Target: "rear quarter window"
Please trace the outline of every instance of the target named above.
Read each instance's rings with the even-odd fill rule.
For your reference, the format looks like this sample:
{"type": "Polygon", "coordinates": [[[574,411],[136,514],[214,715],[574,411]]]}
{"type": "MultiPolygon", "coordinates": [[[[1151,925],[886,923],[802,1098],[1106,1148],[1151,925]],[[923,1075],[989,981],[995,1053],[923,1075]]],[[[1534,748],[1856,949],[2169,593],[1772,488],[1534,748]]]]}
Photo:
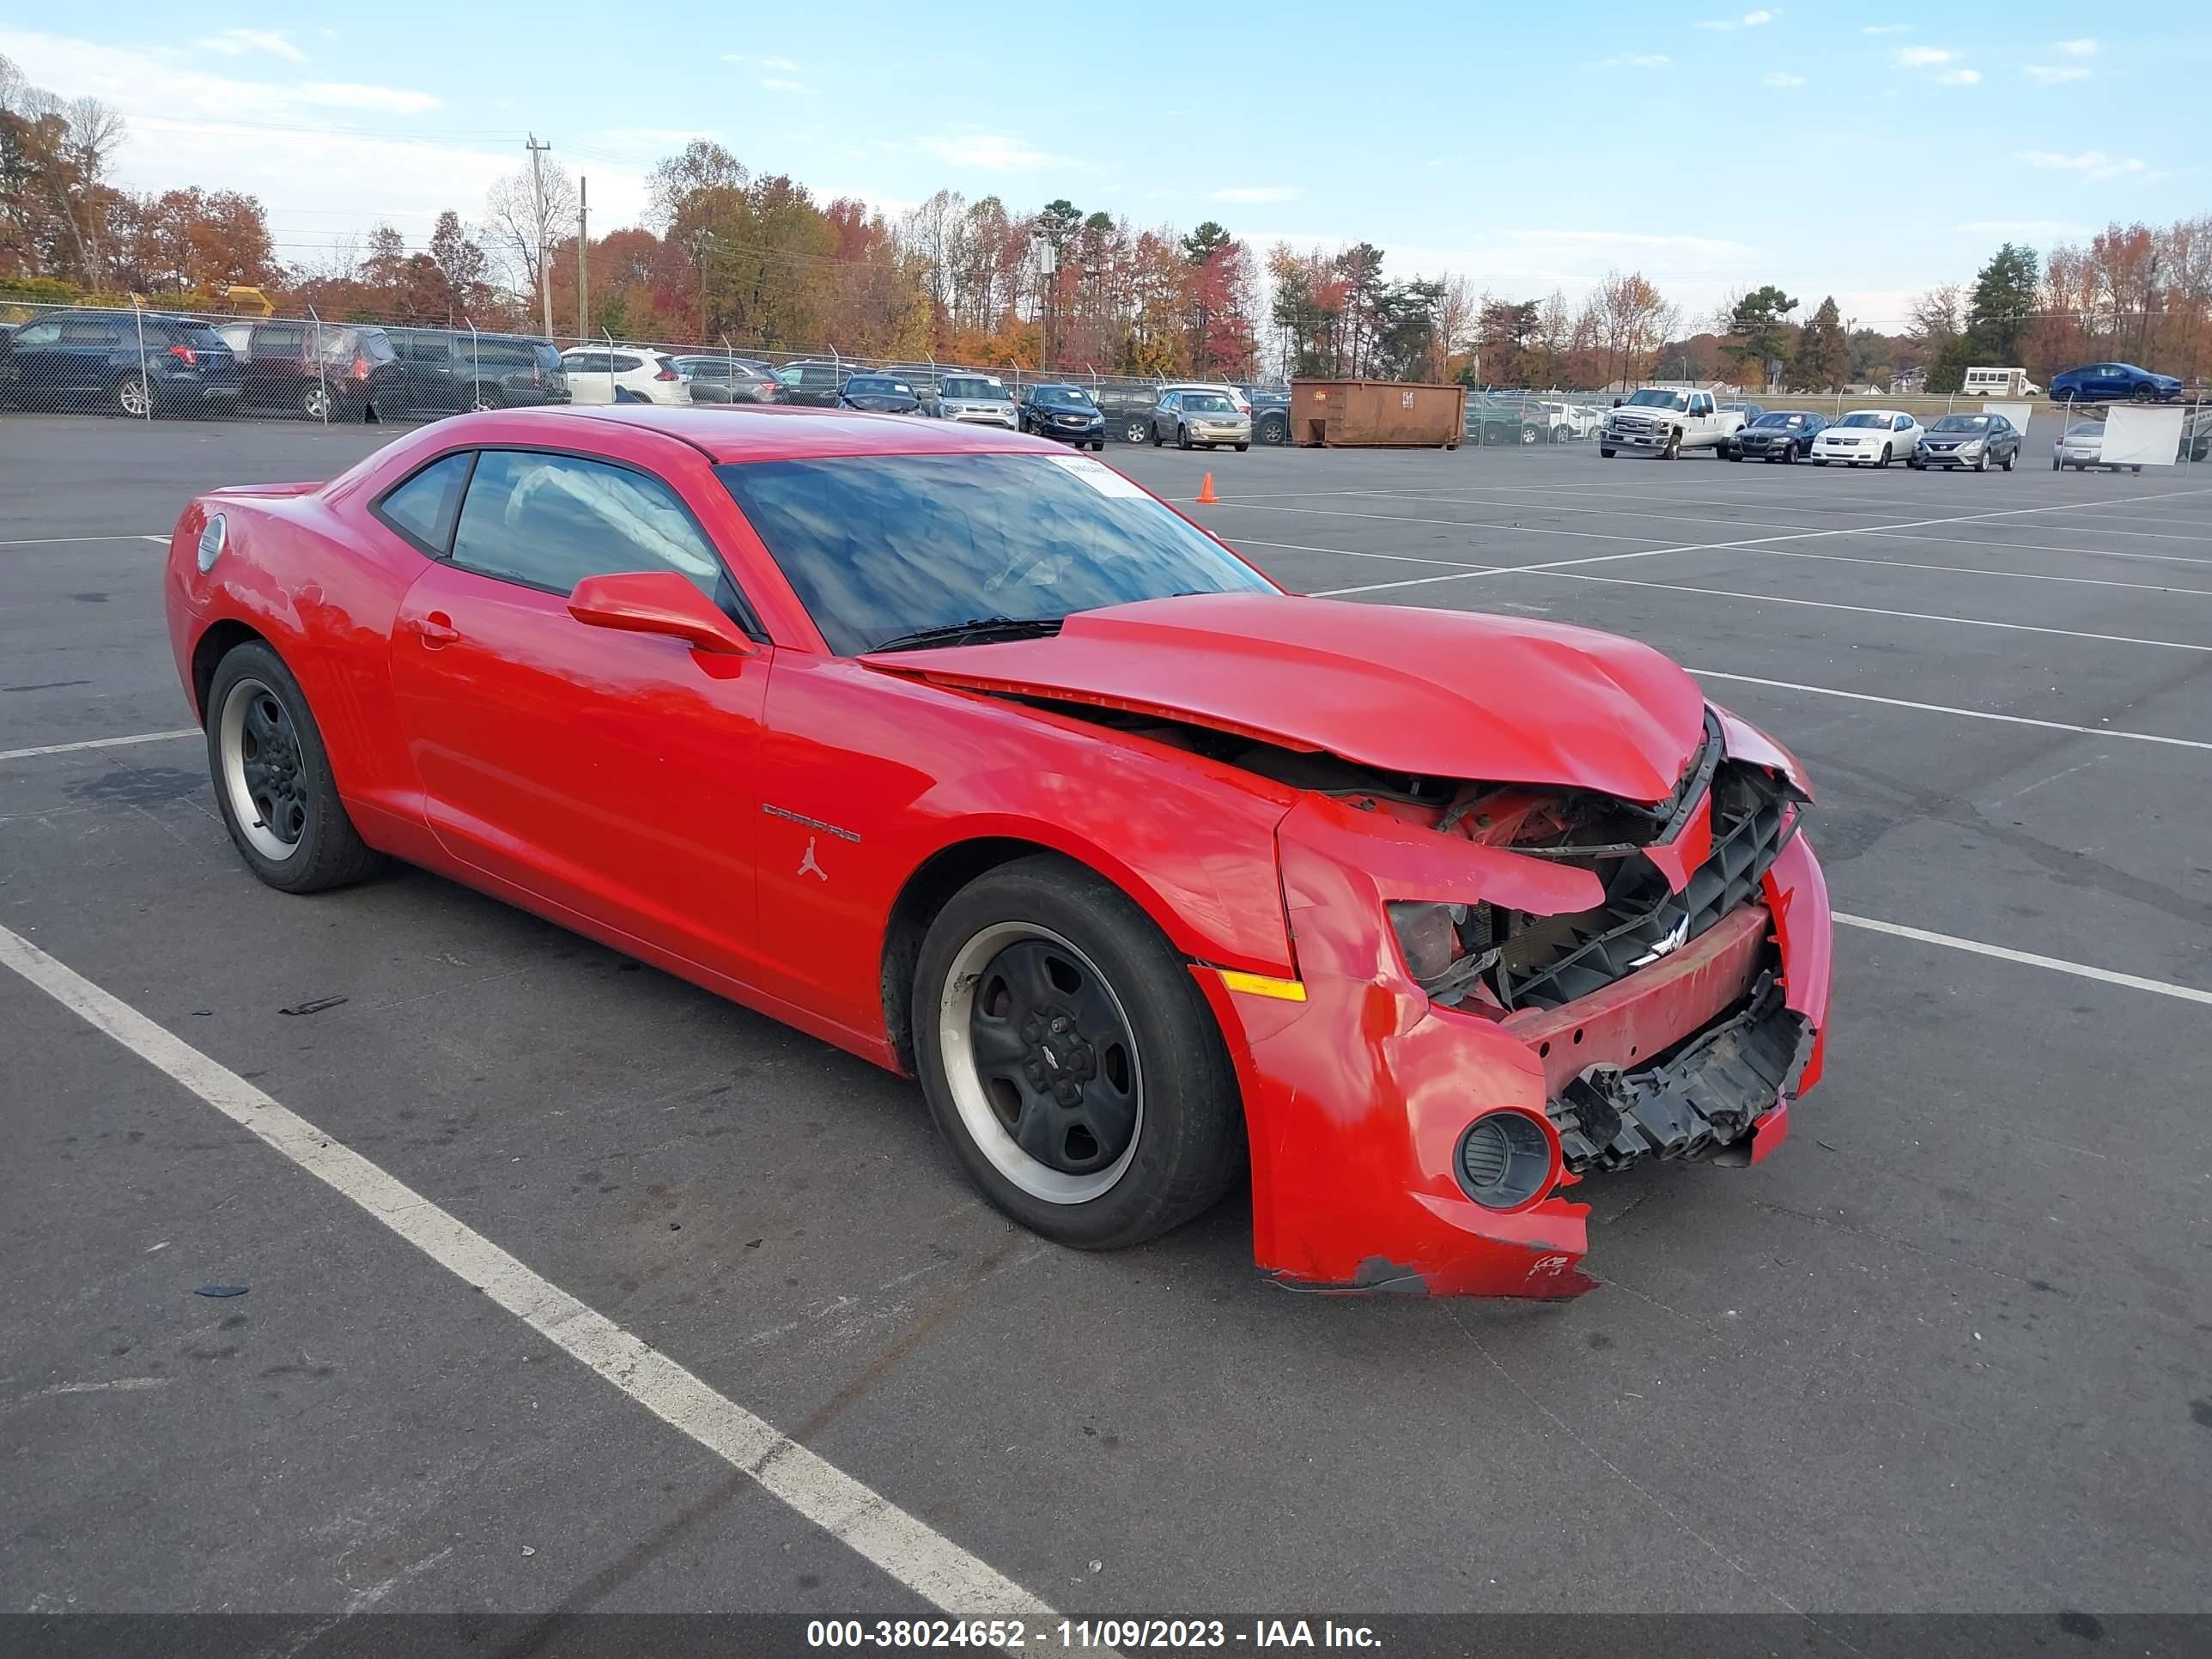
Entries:
{"type": "Polygon", "coordinates": [[[451,544],[455,520],[474,458],[474,452],[459,452],[431,463],[386,493],[373,507],[379,518],[428,555],[443,558],[451,544]]]}

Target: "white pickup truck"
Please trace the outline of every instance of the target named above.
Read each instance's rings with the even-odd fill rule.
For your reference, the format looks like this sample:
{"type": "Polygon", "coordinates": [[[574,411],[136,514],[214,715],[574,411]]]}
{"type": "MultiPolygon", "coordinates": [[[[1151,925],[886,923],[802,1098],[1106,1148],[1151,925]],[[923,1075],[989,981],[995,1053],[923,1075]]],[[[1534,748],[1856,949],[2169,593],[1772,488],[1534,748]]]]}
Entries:
{"type": "Polygon", "coordinates": [[[1621,451],[1641,451],[1665,459],[1677,459],[1685,449],[1709,448],[1725,459],[1735,434],[1747,423],[1741,410],[1718,409],[1713,394],[1702,391],[1648,387],[1635,392],[1609,410],[1596,436],[1601,456],[1610,459],[1621,451]]]}

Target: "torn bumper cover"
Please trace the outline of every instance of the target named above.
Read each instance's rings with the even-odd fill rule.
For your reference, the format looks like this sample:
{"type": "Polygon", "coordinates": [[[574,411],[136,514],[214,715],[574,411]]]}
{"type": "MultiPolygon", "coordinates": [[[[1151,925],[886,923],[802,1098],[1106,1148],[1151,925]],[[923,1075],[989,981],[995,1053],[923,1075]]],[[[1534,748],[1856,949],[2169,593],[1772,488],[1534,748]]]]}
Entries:
{"type": "Polygon", "coordinates": [[[1595,1286],[1582,1272],[1587,1208],[1567,1195],[1581,1180],[1648,1157],[1746,1164],[1761,1160],[1787,1136],[1789,1103],[1820,1080],[1829,991],[1831,915],[1824,875],[1802,836],[1791,836],[1758,878],[1757,894],[1686,945],[1582,998],[1505,1015],[1433,1002],[1408,976],[1384,919],[1386,901],[1413,893],[1538,909],[1557,897],[1544,884],[1581,872],[1552,867],[1528,874],[1422,830],[1379,840],[1371,817],[1313,799],[1292,810],[1278,832],[1285,902],[1295,937],[1304,1001],[1241,994],[1209,969],[1194,970],[1220,1020],[1243,1085],[1251,1144],[1255,1259],[1279,1284],[1306,1290],[1565,1298],[1595,1286]],[[1519,1146],[1549,1154],[1549,1172],[1521,1202],[1477,1202],[1482,1164],[1471,1150],[1475,1122],[1510,1113],[1519,1146]]]}
{"type": "Polygon", "coordinates": [[[1608,1065],[1591,1066],[1547,1104],[1566,1168],[1578,1175],[1591,1170],[1613,1170],[1648,1157],[1735,1163],[1752,1162],[1748,1139],[1755,1122],[1796,1091],[1815,1042],[1815,1030],[1802,1013],[1788,1006],[1772,974],[1764,974],[1740,1012],[1697,1033],[1673,1057],[1633,1073],[1608,1065]]]}

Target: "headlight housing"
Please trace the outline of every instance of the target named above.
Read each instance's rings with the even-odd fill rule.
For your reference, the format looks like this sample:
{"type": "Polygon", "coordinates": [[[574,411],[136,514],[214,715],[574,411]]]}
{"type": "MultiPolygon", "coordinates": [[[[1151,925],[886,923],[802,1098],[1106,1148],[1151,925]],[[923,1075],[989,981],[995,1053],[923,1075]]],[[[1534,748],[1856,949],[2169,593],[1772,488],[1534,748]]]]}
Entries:
{"type": "Polygon", "coordinates": [[[1499,952],[1490,945],[1493,923],[1492,907],[1486,903],[1473,904],[1394,900],[1386,902],[1389,921],[1407,973],[1431,1000],[1452,1006],[1477,984],[1480,975],[1497,962],[1499,952]]]}

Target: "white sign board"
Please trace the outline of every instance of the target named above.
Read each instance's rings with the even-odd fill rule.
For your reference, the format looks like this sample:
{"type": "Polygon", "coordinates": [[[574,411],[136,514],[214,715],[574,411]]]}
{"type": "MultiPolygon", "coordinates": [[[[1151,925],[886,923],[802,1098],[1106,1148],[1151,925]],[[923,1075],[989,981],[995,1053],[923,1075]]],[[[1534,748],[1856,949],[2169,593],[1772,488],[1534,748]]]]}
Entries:
{"type": "Polygon", "coordinates": [[[2179,407],[2143,408],[2115,405],[2106,419],[2101,459],[2107,465],[2170,465],[2175,464],[2179,448],[2185,410],[2179,407]]]}
{"type": "Polygon", "coordinates": [[[2034,405],[2023,402],[2002,402],[1991,400],[1984,402],[1983,413],[2003,416],[2024,434],[2028,431],[2034,405]]]}

